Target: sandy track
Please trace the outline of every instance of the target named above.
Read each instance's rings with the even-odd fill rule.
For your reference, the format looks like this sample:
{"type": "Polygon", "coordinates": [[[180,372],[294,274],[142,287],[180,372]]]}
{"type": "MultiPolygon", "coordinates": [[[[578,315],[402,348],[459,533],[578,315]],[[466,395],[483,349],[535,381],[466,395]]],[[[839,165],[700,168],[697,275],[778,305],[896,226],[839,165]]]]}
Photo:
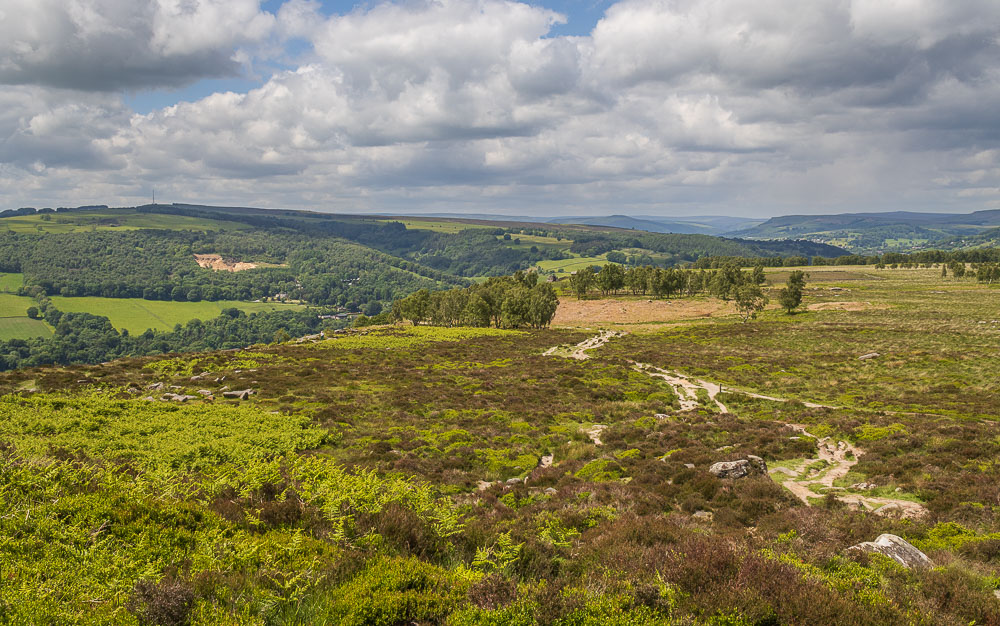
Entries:
{"type": "Polygon", "coordinates": [[[614,338],[623,336],[628,334],[622,331],[612,331],[602,330],[599,334],[575,345],[568,349],[562,346],[555,346],[542,353],[546,356],[564,356],[579,360],[584,360],[590,358],[586,351],[598,348],[604,345],[614,338]]]}
{"type": "MultiPolygon", "coordinates": [[[[803,425],[786,424],[791,428],[804,435],[817,440],[818,458],[805,460],[799,467],[792,470],[796,475],[781,483],[805,504],[810,505],[809,499],[821,496],[811,489],[809,485],[818,485],[827,489],[834,488],[834,482],[846,476],[852,467],[858,463],[858,457],[864,454],[863,450],[845,441],[833,442],[829,437],[818,438],[808,432],[803,425]],[[818,461],[824,461],[828,464],[827,468],[804,475],[806,468],[818,461]]],[[[893,505],[894,512],[904,518],[921,517],[927,513],[926,508],[920,504],[907,500],[858,494],[835,494],[837,499],[851,506],[865,510],[877,510],[888,505],[893,505]]]]}

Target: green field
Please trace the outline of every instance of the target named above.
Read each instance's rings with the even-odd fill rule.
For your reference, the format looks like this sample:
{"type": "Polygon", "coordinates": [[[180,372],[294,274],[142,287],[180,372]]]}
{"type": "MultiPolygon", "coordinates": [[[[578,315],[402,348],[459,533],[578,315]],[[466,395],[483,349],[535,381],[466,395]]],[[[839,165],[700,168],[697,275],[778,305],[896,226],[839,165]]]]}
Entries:
{"type": "Polygon", "coordinates": [[[554,260],[543,260],[536,264],[539,270],[543,272],[551,272],[558,276],[564,276],[591,265],[602,266],[608,263],[605,254],[600,256],[582,257],[578,256],[570,259],[554,260]]]}
{"type": "MultiPolygon", "coordinates": [[[[29,319],[26,314],[28,308],[36,304],[32,298],[5,293],[0,293],[0,340],[19,339],[26,339],[34,337],[52,336],[52,329],[42,321],[29,319]]],[[[20,274],[3,274],[4,278],[12,276],[20,277],[20,274]]]]}
{"type": "Polygon", "coordinates": [[[19,273],[0,273],[0,292],[14,292],[23,285],[23,274],[19,273]]]}
{"type": "Polygon", "coordinates": [[[460,232],[467,229],[486,228],[497,228],[493,226],[455,221],[439,220],[409,219],[391,219],[389,220],[380,220],[386,222],[401,222],[408,230],[427,230],[439,233],[452,234],[460,232]]]}
{"type": "Polygon", "coordinates": [[[217,317],[224,308],[236,307],[248,313],[298,308],[300,305],[272,303],[257,303],[233,301],[192,302],[155,301],[139,299],[124,299],[93,297],[69,297],[53,296],[51,300],[58,310],[65,312],[89,313],[108,317],[115,328],[119,330],[126,329],[131,333],[140,333],[150,328],[163,331],[172,330],[176,324],[185,324],[193,319],[205,320],[217,317]]]}
{"type": "Polygon", "coordinates": [[[247,225],[221,220],[213,220],[177,215],[143,213],[127,210],[107,210],[107,211],[36,214],[28,216],[20,216],[0,219],[0,230],[25,233],[64,233],[97,231],[153,229],[198,231],[221,230],[236,230],[249,229],[247,225]]]}

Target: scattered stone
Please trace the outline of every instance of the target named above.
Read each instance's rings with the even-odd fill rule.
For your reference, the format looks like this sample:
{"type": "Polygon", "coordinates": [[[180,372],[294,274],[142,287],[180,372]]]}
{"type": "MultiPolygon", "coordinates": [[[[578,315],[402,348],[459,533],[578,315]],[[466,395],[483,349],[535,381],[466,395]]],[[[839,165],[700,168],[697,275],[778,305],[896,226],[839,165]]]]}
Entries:
{"type": "Polygon", "coordinates": [[[195,396],[184,394],[164,393],[162,399],[170,401],[182,402],[186,402],[189,400],[197,399],[197,396],[195,396]]]}
{"type": "Polygon", "coordinates": [[[906,568],[924,569],[934,567],[933,562],[921,551],[900,537],[890,534],[882,534],[873,542],[865,542],[849,547],[847,551],[857,551],[882,554],[896,561],[906,568]]]}
{"type": "Polygon", "coordinates": [[[859,483],[855,483],[850,486],[851,489],[864,490],[870,490],[875,488],[879,485],[874,484],[876,483],[861,482],[859,483]]]}
{"type": "Polygon", "coordinates": [[[479,480],[477,483],[477,487],[478,491],[484,491],[490,488],[493,484],[492,482],[479,480]]]}
{"type": "Polygon", "coordinates": [[[552,466],[554,462],[554,454],[548,454],[550,455],[545,455],[541,457],[538,467],[543,469],[548,468],[552,466]]]}
{"type": "Polygon", "coordinates": [[[230,387],[228,385],[220,388],[220,391],[226,391],[230,390],[230,387]]]}
{"type": "Polygon", "coordinates": [[[550,487],[544,490],[545,495],[555,495],[559,492],[554,488],[550,487]]]}
{"type": "Polygon", "coordinates": [[[506,484],[511,485],[520,484],[522,481],[522,479],[518,477],[514,477],[507,479],[506,484]]]}
{"type": "Polygon", "coordinates": [[[147,396],[143,398],[143,400],[148,401],[154,401],[154,398],[151,396],[147,396]]]}
{"type": "Polygon", "coordinates": [[[699,521],[706,522],[711,522],[713,519],[713,514],[714,513],[702,510],[699,510],[693,514],[693,518],[699,521]]]}
{"type": "Polygon", "coordinates": [[[183,389],[183,387],[176,385],[172,385],[171,384],[170,389],[178,390],[183,389]]]}
{"type": "Polygon", "coordinates": [[[140,393],[139,389],[135,387],[130,387],[127,389],[127,393],[134,395],[140,393]]]}
{"type": "Polygon", "coordinates": [[[876,352],[871,352],[873,353],[868,353],[858,357],[858,360],[868,360],[876,358],[880,356],[880,354],[876,352]]]}
{"type": "Polygon", "coordinates": [[[874,514],[884,517],[902,517],[904,513],[903,507],[897,503],[890,503],[882,506],[875,510],[874,509],[874,514]]]}
{"type": "Polygon", "coordinates": [[[227,398],[236,398],[240,400],[244,400],[248,399],[250,395],[254,394],[254,390],[250,389],[243,389],[245,390],[227,391],[223,391],[223,396],[227,398]]]}
{"type": "Polygon", "coordinates": [[[750,454],[746,458],[728,462],[718,462],[712,465],[709,469],[710,473],[720,478],[728,478],[733,479],[742,478],[751,475],[767,475],[767,467],[765,461],[761,458],[750,454]]]}
{"type": "Polygon", "coordinates": [[[656,413],[658,414],[654,414],[654,418],[659,419],[666,419],[670,417],[669,414],[661,413],[656,413]]]}
{"type": "Polygon", "coordinates": [[[205,389],[198,389],[196,393],[203,396],[209,397],[213,395],[213,392],[209,390],[205,389]]]}
{"type": "Polygon", "coordinates": [[[685,463],[684,466],[689,469],[694,469],[696,468],[695,464],[691,463],[685,463]]]}

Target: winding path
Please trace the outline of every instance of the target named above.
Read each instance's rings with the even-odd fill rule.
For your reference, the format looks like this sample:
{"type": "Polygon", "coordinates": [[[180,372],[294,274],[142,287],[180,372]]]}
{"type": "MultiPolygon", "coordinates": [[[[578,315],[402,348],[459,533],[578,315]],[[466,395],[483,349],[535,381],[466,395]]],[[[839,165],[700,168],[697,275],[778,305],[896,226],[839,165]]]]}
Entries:
{"type": "MultiPolygon", "coordinates": [[[[817,441],[818,458],[805,460],[795,468],[771,468],[770,473],[783,473],[789,476],[781,484],[807,505],[811,505],[810,500],[823,496],[809,486],[817,485],[825,490],[837,490],[833,483],[847,475],[864,451],[845,440],[834,442],[829,437],[819,438],[809,433],[802,424],[784,424],[790,428],[817,441]],[[811,470],[807,468],[820,461],[826,462],[822,468],[811,470]]],[[[698,395],[702,389],[721,413],[729,413],[728,409],[717,397],[723,389],[721,384],[695,378],[648,364],[630,361],[636,370],[667,382],[678,397],[682,411],[695,410],[701,406],[698,395]]],[[[872,510],[881,515],[896,515],[906,518],[916,518],[926,514],[927,510],[923,505],[907,500],[852,493],[835,493],[836,498],[850,506],[863,510],[872,510]]],[[[586,351],[602,346],[615,337],[624,336],[624,332],[606,330],[570,348],[556,346],[546,351],[544,355],[557,355],[582,360],[590,358],[586,351]]],[[[791,402],[791,399],[764,395],[734,388],[726,388],[727,393],[737,393],[753,398],[776,402],[791,402]]],[[[596,425],[586,432],[596,445],[601,445],[600,434],[606,426],[596,425]]],[[[801,402],[805,407],[836,409],[840,407],[811,402],[801,402]]]]}

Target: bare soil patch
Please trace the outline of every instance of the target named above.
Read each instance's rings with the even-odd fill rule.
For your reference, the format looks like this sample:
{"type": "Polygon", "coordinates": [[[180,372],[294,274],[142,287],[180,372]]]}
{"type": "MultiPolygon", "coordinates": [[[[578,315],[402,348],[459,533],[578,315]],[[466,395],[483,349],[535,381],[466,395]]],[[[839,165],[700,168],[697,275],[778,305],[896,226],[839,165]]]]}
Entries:
{"type": "Polygon", "coordinates": [[[734,303],[716,300],[688,299],[662,300],[613,298],[597,300],[579,300],[562,297],[553,322],[557,326],[579,326],[586,325],[666,322],[683,319],[712,317],[736,314],[734,303]]]}
{"type": "Polygon", "coordinates": [[[248,262],[238,262],[225,259],[220,254],[195,254],[194,257],[200,267],[217,271],[223,271],[236,272],[258,268],[259,264],[248,262]]]}

